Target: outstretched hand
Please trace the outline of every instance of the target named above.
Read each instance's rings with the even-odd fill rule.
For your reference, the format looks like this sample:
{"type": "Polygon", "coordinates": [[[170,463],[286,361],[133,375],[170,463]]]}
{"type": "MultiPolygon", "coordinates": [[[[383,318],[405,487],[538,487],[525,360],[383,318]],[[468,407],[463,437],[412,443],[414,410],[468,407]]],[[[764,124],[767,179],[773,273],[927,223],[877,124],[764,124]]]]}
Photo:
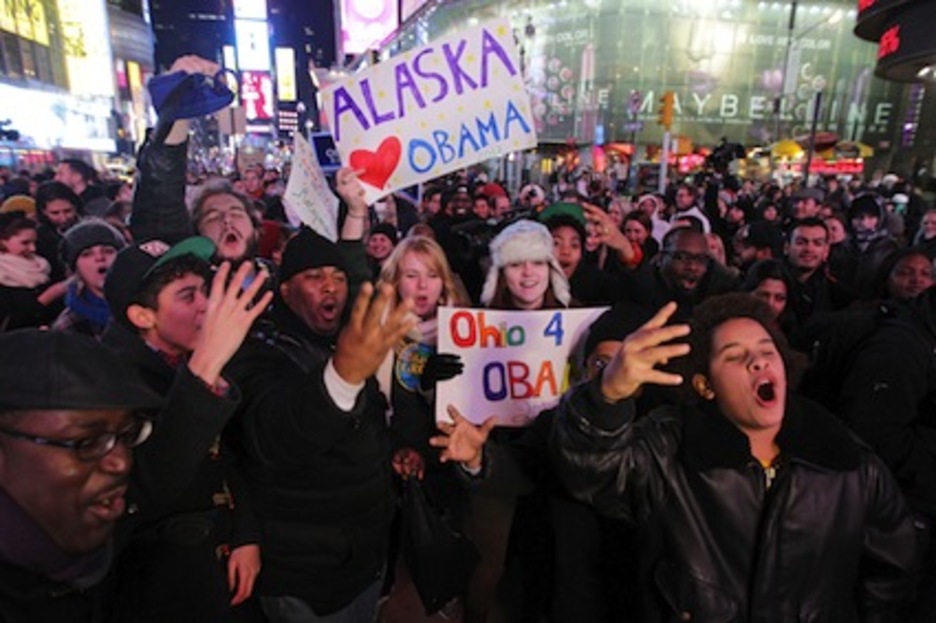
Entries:
{"type": "MultiPolygon", "coordinates": [[[[214,77],[221,68],[219,64],[210,60],[194,55],[184,55],[175,59],[169,70],[170,73],[183,72],[190,74],[202,74],[209,77],[214,77]]],[[[184,143],[187,139],[190,125],[188,119],[176,119],[164,141],[168,145],[176,145],[184,143]]]]}
{"type": "Polygon", "coordinates": [[[253,303],[268,276],[265,270],[261,269],[247,288],[242,289],[253,268],[252,262],[243,262],[228,285],[227,280],[231,269],[229,262],[223,262],[213,278],[210,290],[206,312],[203,318],[198,342],[189,361],[189,369],[211,387],[215,386],[223,368],[239,348],[254,322],[272,301],[273,293],[269,291],[253,303]]]}
{"type": "Polygon", "coordinates": [[[409,316],[410,304],[406,301],[395,305],[395,289],[389,284],[382,285],[375,296],[373,284],[364,283],[353,306],[350,319],[338,337],[336,350],[332,360],[335,370],[344,381],[354,384],[361,383],[377,371],[392,347],[416,324],[409,316]]]}
{"type": "Polygon", "coordinates": [[[474,470],[481,467],[483,455],[483,447],[496,423],[496,417],[490,417],[480,426],[474,424],[464,418],[454,406],[450,405],[446,409],[453,423],[438,422],[437,426],[443,434],[431,437],[429,441],[430,445],[437,448],[443,448],[440,458],[442,462],[453,461],[463,463],[470,469],[474,470]]]}
{"type": "Polygon", "coordinates": [[[601,390],[605,399],[612,402],[632,397],[641,386],[648,383],[673,386],[681,384],[683,380],[681,376],[659,370],[657,366],[665,365],[673,358],[686,355],[689,351],[689,345],[685,343],[667,344],[672,340],[687,336],[690,330],[687,324],[665,325],[678,308],[673,301],[663,307],[648,321],[625,339],[615,356],[603,370],[601,390]]]}

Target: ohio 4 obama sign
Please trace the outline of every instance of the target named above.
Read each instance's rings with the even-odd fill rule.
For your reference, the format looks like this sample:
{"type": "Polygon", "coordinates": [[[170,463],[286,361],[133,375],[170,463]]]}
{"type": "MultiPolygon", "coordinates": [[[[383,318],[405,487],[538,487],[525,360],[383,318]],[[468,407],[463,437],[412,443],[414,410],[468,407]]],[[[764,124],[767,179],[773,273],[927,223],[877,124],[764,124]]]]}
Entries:
{"type": "Polygon", "coordinates": [[[510,311],[440,307],[438,317],[438,352],[458,354],[464,363],[464,373],[450,380],[439,382],[436,387],[436,421],[449,421],[447,406],[454,405],[468,421],[479,424],[494,415],[499,426],[526,426],[542,411],[556,405],[572,379],[573,355],[580,346],[590,326],[607,308],[590,308],[526,311],[510,311]]]}
{"type": "Polygon", "coordinates": [[[536,134],[511,29],[506,19],[498,19],[433,42],[427,46],[404,53],[330,85],[323,91],[323,103],[335,142],[344,164],[359,171],[369,204],[391,192],[509,152],[536,147],[536,134]]]}

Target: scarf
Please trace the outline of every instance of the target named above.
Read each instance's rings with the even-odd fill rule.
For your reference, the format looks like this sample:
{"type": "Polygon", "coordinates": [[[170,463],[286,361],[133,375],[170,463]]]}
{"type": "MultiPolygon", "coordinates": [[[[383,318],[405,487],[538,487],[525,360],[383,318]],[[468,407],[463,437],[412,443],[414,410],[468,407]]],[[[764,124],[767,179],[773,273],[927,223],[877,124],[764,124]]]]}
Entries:
{"type": "Polygon", "coordinates": [[[51,267],[46,259],[38,255],[28,258],[6,253],[0,253],[0,285],[9,287],[28,288],[35,288],[49,281],[51,267]]]}
{"type": "Polygon", "coordinates": [[[863,254],[873,242],[879,239],[885,238],[888,234],[886,227],[880,227],[872,232],[862,231],[856,231],[852,234],[856,245],[863,254]]]}
{"type": "Polygon", "coordinates": [[[42,574],[54,581],[66,584],[77,589],[86,589],[98,583],[108,571],[112,556],[112,544],[109,539],[101,548],[85,554],[72,554],[62,551],[4,489],[0,487],[0,523],[4,528],[4,534],[0,542],[0,559],[18,567],[42,574]]]}
{"type": "Polygon", "coordinates": [[[65,300],[66,307],[79,316],[87,320],[97,328],[102,329],[106,327],[111,317],[110,309],[105,299],[97,296],[87,288],[82,288],[80,292],[76,281],[68,285],[65,300]]]}

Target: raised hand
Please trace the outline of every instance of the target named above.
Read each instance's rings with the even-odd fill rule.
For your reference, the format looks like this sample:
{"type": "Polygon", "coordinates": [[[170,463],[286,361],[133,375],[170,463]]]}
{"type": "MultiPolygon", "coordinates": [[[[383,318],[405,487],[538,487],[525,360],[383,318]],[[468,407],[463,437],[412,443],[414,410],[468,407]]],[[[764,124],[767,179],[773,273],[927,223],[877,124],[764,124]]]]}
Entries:
{"type": "Polygon", "coordinates": [[[335,370],[344,381],[354,384],[361,383],[376,372],[393,346],[415,325],[415,320],[407,317],[411,306],[407,301],[395,305],[395,289],[388,284],[382,285],[375,297],[373,284],[365,283],[355,300],[350,319],[338,337],[336,350],[332,360],[335,370]]]}
{"type": "Polygon", "coordinates": [[[364,199],[365,191],[358,178],[358,172],[348,167],[341,167],[336,174],[336,190],[341,198],[345,201],[348,206],[350,214],[365,216],[367,215],[368,207],[364,199]]]}
{"type": "Polygon", "coordinates": [[[215,386],[223,368],[241,345],[252,325],[272,300],[273,293],[268,291],[254,304],[252,304],[268,276],[263,269],[257,274],[248,288],[242,289],[244,283],[253,268],[250,262],[243,262],[228,285],[227,281],[231,264],[224,262],[213,277],[209,295],[207,309],[203,319],[198,343],[188,363],[190,370],[210,386],[215,386]]]}
{"type": "Polygon", "coordinates": [[[675,313],[677,306],[673,301],[663,307],[648,321],[624,340],[616,355],[603,370],[601,390],[605,399],[612,402],[625,399],[634,395],[641,386],[647,383],[662,385],[680,385],[684,379],[679,375],[658,370],[656,366],[665,365],[673,358],[686,355],[689,351],[689,345],[684,343],[666,344],[672,340],[688,335],[690,330],[688,325],[684,324],[665,326],[670,317],[675,313]]]}
{"type": "Polygon", "coordinates": [[[610,215],[599,207],[584,202],[582,206],[585,214],[586,220],[593,225],[597,236],[600,242],[617,251],[625,262],[629,262],[634,253],[632,244],[624,235],[611,219],[610,215]]]}
{"type": "Polygon", "coordinates": [[[438,422],[437,426],[443,435],[434,436],[430,438],[429,442],[432,447],[443,448],[440,458],[442,462],[453,461],[463,463],[470,469],[474,470],[481,467],[483,454],[483,447],[496,423],[496,419],[492,416],[479,426],[472,423],[463,417],[454,406],[450,405],[446,409],[453,423],[438,422]]]}
{"type": "MultiPolygon", "coordinates": [[[[176,58],[169,70],[170,74],[181,71],[191,74],[199,73],[211,77],[215,76],[220,69],[220,66],[214,62],[195,55],[186,55],[176,58]]],[[[174,122],[164,142],[168,145],[177,145],[186,141],[188,136],[189,126],[189,121],[186,119],[179,119],[174,122]]]]}

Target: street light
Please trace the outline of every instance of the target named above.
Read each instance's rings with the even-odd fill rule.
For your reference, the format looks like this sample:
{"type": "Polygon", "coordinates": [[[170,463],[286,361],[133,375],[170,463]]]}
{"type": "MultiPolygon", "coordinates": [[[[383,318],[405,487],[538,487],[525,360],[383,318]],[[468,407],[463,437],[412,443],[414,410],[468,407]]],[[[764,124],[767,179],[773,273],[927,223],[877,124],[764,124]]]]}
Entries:
{"type": "MultiPolygon", "coordinates": [[[[786,96],[796,92],[796,84],[799,71],[799,41],[808,34],[820,26],[827,24],[832,25],[836,24],[842,20],[845,12],[839,8],[794,36],[798,0],[792,0],[788,25],[781,84],[781,91],[775,101],[775,140],[780,138],[780,125],[783,109],[783,104],[786,96]],[[790,68],[791,54],[796,45],[795,71],[791,72],[790,68]]],[[[809,175],[809,168],[813,155],[816,129],[821,101],[821,89],[814,94],[812,119],[809,146],[807,152],[806,168],[803,174],[804,181],[808,183],[809,175]]]]}
{"type": "Polygon", "coordinates": [[[844,13],[843,9],[838,9],[819,21],[811,25],[798,34],[794,36],[797,9],[799,4],[798,0],[793,0],[791,4],[783,66],[781,77],[781,91],[775,101],[775,139],[779,139],[780,122],[783,110],[783,103],[787,95],[795,93],[796,77],[799,72],[799,49],[798,42],[808,34],[820,26],[827,24],[832,25],[836,24],[843,19],[844,13]],[[795,45],[797,50],[795,71],[791,72],[790,67],[791,55],[795,45]]]}

